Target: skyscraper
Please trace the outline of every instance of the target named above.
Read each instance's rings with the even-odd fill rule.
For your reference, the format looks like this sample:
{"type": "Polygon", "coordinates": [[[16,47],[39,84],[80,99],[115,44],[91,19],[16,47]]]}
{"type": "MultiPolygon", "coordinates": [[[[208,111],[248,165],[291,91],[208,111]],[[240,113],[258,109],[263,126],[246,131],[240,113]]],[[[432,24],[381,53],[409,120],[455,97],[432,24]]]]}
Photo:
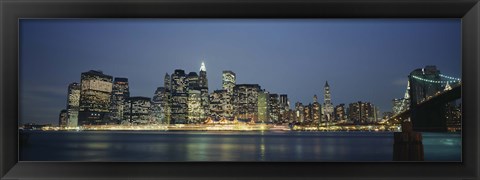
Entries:
{"type": "Polygon", "coordinates": [[[291,119],[290,105],[287,94],[281,94],[280,97],[279,101],[280,111],[280,121],[283,123],[289,122],[291,119]]]}
{"type": "Polygon", "coordinates": [[[278,94],[270,94],[269,97],[268,107],[269,117],[269,123],[270,121],[273,123],[279,123],[280,121],[280,105],[279,98],[278,94]]]}
{"type": "Polygon", "coordinates": [[[203,109],[203,113],[202,113],[200,118],[203,120],[207,118],[207,116],[210,114],[209,109],[210,111],[209,98],[208,81],[207,76],[206,67],[204,62],[203,61],[200,68],[199,77],[199,83],[201,94],[201,105],[203,109]]]}
{"type": "Polygon", "coordinates": [[[331,101],[330,87],[328,83],[328,81],[326,81],[324,88],[324,98],[323,113],[325,118],[324,119],[328,122],[332,121],[333,119],[333,105],[331,101]]]}
{"type": "Polygon", "coordinates": [[[335,121],[339,121],[346,120],[346,117],[345,104],[340,104],[336,106],[335,105],[334,112],[334,117],[335,121]]]}
{"type": "Polygon", "coordinates": [[[172,101],[171,90],[171,78],[169,74],[167,72],[164,78],[164,91],[162,92],[164,97],[163,99],[162,97],[162,107],[164,114],[164,123],[169,124],[170,124],[171,120],[171,105],[172,101]]]}
{"type": "Polygon", "coordinates": [[[233,89],[236,83],[236,76],[234,72],[226,70],[227,71],[223,71],[222,78],[222,86],[223,90],[226,90],[229,94],[233,94],[233,89]]]}
{"type": "Polygon", "coordinates": [[[125,121],[135,125],[144,125],[152,123],[152,120],[150,116],[151,100],[150,98],[146,97],[130,97],[126,99],[126,101],[124,111],[124,119],[125,121]]]}
{"type": "Polygon", "coordinates": [[[166,89],[163,87],[158,87],[156,90],[152,99],[151,109],[152,113],[152,115],[158,123],[164,124],[168,124],[169,123],[166,118],[166,103],[168,102],[167,97],[166,89]]]}
{"type": "Polygon", "coordinates": [[[68,116],[68,111],[65,109],[61,110],[61,111],[59,115],[59,127],[65,127],[67,126],[68,116]]]}
{"type": "Polygon", "coordinates": [[[257,84],[237,84],[234,88],[234,116],[236,116],[239,118],[244,119],[248,119],[253,120],[257,122],[258,118],[258,109],[257,105],[258,101],[258,94],[261,90],[260,86],[257,84]]]}
{"type": "Polygon", "coordinates": [[[112,76],[104,74],[100,71],[90,70],[92,71],[85,72],[81,74],[81,86],[80,99],[79,122],[80,125],[91,124],[106,124],[105,115],[109,112],[111,95],[112,89],[112,76]]]}
{"type": "Polygon", "coordinates": [[[268,105],[269,97],[269,93],[264,90],[263,91],[259,91],[258,94],[257,106],[258,110],[257,109],[258,115],[258,122],[265,123],[267,123],[269,120],[269,112],[268,105]]]}
{"type": "Polygon", "coordinates": [[[178,69],[176,69],[172,75],[171,78],[172,97],[171,104],[171,123],[178,124],[183,124],[187,122],[188,108],[188,104],[187,79],[184,70],[178,69]]]}
{"type": "Polygon", "coordinates": [[[371,119],[375,117],[374,113],[374,107],[371,103],[358,101],[359,102],[351,103],[349,105],[348,116],[350,120],[356,124],[363,124],[368,123],[372,120],[371,119]]]}
{"type": "Polygon", "coordinates": [[[313,123],[318,124],[316,123],[320,123],[321,119],[321,106],[319,102],[318,104],[318,100],[317,95],[315,95],[313,96],[312,113],[312,117],[313,123]]]}
{"type": "Polygon", "coordinates": [[[123,119],[123,110],[126,98],[130,97],[128,78],[120,78],[118,77],[114,79],[112,92],[110,110],[110,122],[108,123],[115,124],[120,124],[123,119]]]}
{"type": "Polygon", "coordinates": [[[78,126],[79,105],[80,99],[80,97],[81,85],[75,82],[70,84],[69,83],[68,90],[67,111],[67,116],[68,120],[67,121],[67,126],[70,127],[74,127],[78,126]]]}
{"type": "Polygon", "coordinates": [[[188,92],[188,97],[187,102],[188,112],[187,123],[191,124],[194,123],[200,123],[201,121],[201,114],[205,114],[203,112],[203,108],[201,105],[201,91],[197,89],[189,89],[188,92]]]}

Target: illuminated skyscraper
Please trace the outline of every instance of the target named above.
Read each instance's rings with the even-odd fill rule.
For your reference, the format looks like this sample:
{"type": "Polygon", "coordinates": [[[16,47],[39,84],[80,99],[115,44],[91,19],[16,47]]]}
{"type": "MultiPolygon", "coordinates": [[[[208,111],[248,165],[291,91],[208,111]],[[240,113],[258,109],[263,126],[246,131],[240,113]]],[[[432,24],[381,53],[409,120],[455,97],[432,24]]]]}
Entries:
{"type": "Polygon", "coordinates": [[[187,123],[191,124],[194,123],[200,123],[201,121],[201,114],[205,114],[203,112],[203,108],[201,105],[201,91],[199,90],[191,89],[189,90],[188,91],[188,97],[187,102],[188,112],[187,123]]]}
{"type": "Polygon", "coordinates": [[[147,97],[130,97],[125,100],[124,116],[124,120],[134,125],[144,125],[149,124],[153,122],[153,118],[152,120],[150,114],[151,103],[151,99],[147,97]]]}
{"type": "Polygon", "coordinates": [[[164,78],[164,87],[167,92],[171,92],[171,78],[169,74],[167,72],[164,78]]]}
{"type": "Polygon", "coordinates": [[[234,96],[233,94],[234,100],[234,116],[236,116],[241,119],[248,119],[253,120],[257,123],[258,117],[258,109],[257,105],[258,101],[258,94],[261,90],[260,86],[257,84],[237,84],[234,88],[234,96]]]}
{"type": "Polygon", "coordinates": [[[80,94],[81,88],[80,84],[74,82],[74,83],[69,84],[68,89],[67,112],[68,110],[67,119],[68,117],[67,126],[70,127],[74,127],[78,126],[79,105],[80,99],[80,94]]]}
{"type": "Polygon", "coordinates": [[[321,106],[319,102],[318,104],[318,99],[316,95],[315,94],[313,98],[312,111],[312,117],[313,123],[318,124],[316,123],[320,123],[321,117],[321,106]]]}
{"type": "Polygon", "coordinates": [[[172,93],[171,82],[172,81],[170,76],[167,72],[164,78],[164,90],[163,94],[164,98],[162,98],[162,104],[163,104],[162,108],[165,116],[164,121],[165,124],[170,124],[171,120],[171,110],[172,96],[171,91],[172,93]]]}
{"type": "Polygon", "coordinates": [[[190,72],[187,76],[187,84],[188,84],[187,86],[189,90],[200,90],[199,77],[196,72],[190,72]]]}
{"type": "Polygon", "coordinates": [[[108,123],[115,124],[120,124],[123,119],[123,110],[126,98],[130,97],[130,96],[128,80],[127,78],[115,78],[113,84],[112,94],[111,98],[110,115],[110,122],[108,123]]]}
{"type": "Polygon", "coordinates": [[[279,112],[280,114],[280,118],[279,118],[281,122],[285,123],[290,121],[291,120],[290,109],[290,104],[288,98],[289,97],[285,94],[281,94],[280,96],[279,103],[280,108],[279,112]]]}
{"type": "Polygon", "coordinates": [[[183,124],[187,122],[188,108],[188,104],[187,79],[184,70],[178,69],[176,69],[174,73],[173,73],[171,77],[172,81],[171,87],[172,87],[171,113],[171,123],[176,124],[183,124]]]}
{"type": "Polygon", "coordinates": [[[348,117],[350,120],[356,124],[365,124],[370,122],[373,117],[374,119],[374,107],[371,103],[358,101],[359,102],[351,103],[349,104],[348,117]]]}
{"type": "Polygon", "coordinates": [[[169,94],[167,94],[167,90],[163,87],[158,87],[156,90],[152,99],[151,109],[152,113],[152,115],[157,123],[163,124],[167,124],[169,123],[166,118],[166,107],[168,103],[168,99],[167,98],[169,94]]]}
{"type": "Polygon", "coordinates": [[[335,121],[339,121],[346,120],[346,117],[345,104],[340,104],[336,106],[335,105],[334,112],[334,117],[335,121]]]}
{"type": "Polygon", "coordinates": [[[209,109],[210,111],[209,98],[208,81],[207,76],[206,67],[204,62],[203,61],[200,68],[199,77],[199,83],[201,94],[201,105],[203,109],[203,113],[202,113],[200,118],[203,120],[207,118],[208,114],[210,114],[209,109]]]}
{"type": "Polygon", "coordinates": [[[324,88],[324,103],[322,111],[323,109],[323,114],[325,118],[324,119],[328,122],[332,121],[333,119],[333,105],[331,101],[330,87],[328,83],[328,81],[326,81],[324,88]]]}
{"type": "Polygon", "coordinates": [[[295,105],[295,121],[300,122],[304,122],[305,118],[304,120],[304,105],[302,103],[298,102],[296,102],[295,105]]]}
{"type": "Polygon", "coordinates": [[[210,94],[210,116],[211,116],[216,119],[220,119],[223,117],[230,119],[232,119],[233,113],[233,106],[230,102],[231,102],[231,97],[226,90],[215,90],[214,92],[210,94]]]}
{"type": "Polygon", "coordinates": [[[172,75],[171,78],[171,82],[172,94],[187,93],[188,82],[187,81],[185,71],[180,69],[176,69],[172,75]]]}
{"type": "Polygon", "coordinates": [[[109,113],[111,95],[112,91],[112,80],[113,80],[112,76],[107,75],[100,71],[90,70],[92,71],[85,72],[81,74],[81,86],[80,99],[79,122],[80,125],[91,124],[106,124],[105,114],[109,113]]]}
{"type": "Polygon", "coordinates": [[[279,123],[280,121],[280,107],[279,98],[278,94],[270,94],[269,97],[268,107],[269,117],[269,122],[274,123],[279,123]]]}
{"type": "Polygon", "coordinates": [[[222,86],[223,90],[226,90],[229,94],[233,94],[233,89],[236,83],[236,76],[234,72],[230,71],[223,71],[222,78],[222,86]]]}
{"type": "Polygon", "coordinates": [[[269,120],[269,112],[268,105],[269,97],[269,93],[264,90],[263,91],[259,91],[258,94],[257,106],[258,110],[257,109],[258,115],[258,122],[265,123],[267,123],[269,120]]]}

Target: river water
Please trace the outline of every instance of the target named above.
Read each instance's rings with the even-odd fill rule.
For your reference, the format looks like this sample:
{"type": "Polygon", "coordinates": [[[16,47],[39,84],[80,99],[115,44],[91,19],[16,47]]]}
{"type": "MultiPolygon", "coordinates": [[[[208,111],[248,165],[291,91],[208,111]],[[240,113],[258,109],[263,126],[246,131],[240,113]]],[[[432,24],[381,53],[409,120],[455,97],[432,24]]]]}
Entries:
{"type": "MultiPolygon", "coordinates": [[[[130,162],[137,161],[141,162],[184,161],[313,161],[332,162],[336,161],[353,162],[365,161],[372,162],[387,162],[392,161],[393,154],[393,132],[315,132],[281,131],[277,132],[267,131],[236,132],[216,131],[81,131],[77,132],[71,131],[27,131],[20,134],[20,140],[28,135],[28,140],[20,144],[19,161],[79,161],[130,162]]],[[[461,133],[423,133],[423,140],[425,156],[425,161],[461,161],[461,133]]]]}

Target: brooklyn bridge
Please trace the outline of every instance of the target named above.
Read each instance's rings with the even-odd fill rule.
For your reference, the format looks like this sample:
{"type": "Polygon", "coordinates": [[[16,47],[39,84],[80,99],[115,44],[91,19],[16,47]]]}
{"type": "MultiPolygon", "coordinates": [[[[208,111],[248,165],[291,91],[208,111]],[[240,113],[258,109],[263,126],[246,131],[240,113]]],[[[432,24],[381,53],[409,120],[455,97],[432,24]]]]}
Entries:
{"type": "Polygon", "coordinates": [[[447,131],[447,123],[446,108],[449,103],[461,98],[461,90],[462,84],[461,79],[441,74],[439,70],[437,70],[435,66],[425,66],[427,67],[412,71],[408,77],[408,83],[406,92],[401,104],[400,111],[387,120],[391,123],[398,124],[405,121],[411,121],[413,126],[413,130],[422,132],[423,131],[447,131]]]}

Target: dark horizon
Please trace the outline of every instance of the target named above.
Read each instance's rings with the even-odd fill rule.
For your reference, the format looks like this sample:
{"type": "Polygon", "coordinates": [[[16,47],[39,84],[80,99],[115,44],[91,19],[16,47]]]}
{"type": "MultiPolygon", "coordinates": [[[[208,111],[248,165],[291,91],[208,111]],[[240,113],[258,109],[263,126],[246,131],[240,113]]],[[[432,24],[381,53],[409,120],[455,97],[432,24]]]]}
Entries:
{"type": "Polygon", "coordinates": [[[287,94],[292,105],[298,101],[304,104],[311,103],[315,93],[323,103],[323,86],[327,80],[331,89],[333,105],[361,101],[370,102],[381,108],[382,112],[391,111],[391,99],[403,97],[407,84],[407,75],[415,69],[434,64],[443,74],[461,78],[460,19],[410,20],[374,20],[370,19],[356,20],[349,19],[335,20],[331,19],[315,20],[180,20],[176,19],[146,20],[28,20],[22,19],[20,26],[20,123],[57,124],[59,111],[65,108],[68,83],[79,82],[81,73],[90,70],[101,70],[106,74],[116,77],[124,77],[129,79],[131,96],[139,96],[152,97],[156,88],[163,85],[163,76],[167,73],[172,74],[175,69],[198,72],[203,58],[206,65],[210,93],[221,88],[221,72],[229,69],[237,74],[237,84],[257,84],[271,93],[287,94]]]}

